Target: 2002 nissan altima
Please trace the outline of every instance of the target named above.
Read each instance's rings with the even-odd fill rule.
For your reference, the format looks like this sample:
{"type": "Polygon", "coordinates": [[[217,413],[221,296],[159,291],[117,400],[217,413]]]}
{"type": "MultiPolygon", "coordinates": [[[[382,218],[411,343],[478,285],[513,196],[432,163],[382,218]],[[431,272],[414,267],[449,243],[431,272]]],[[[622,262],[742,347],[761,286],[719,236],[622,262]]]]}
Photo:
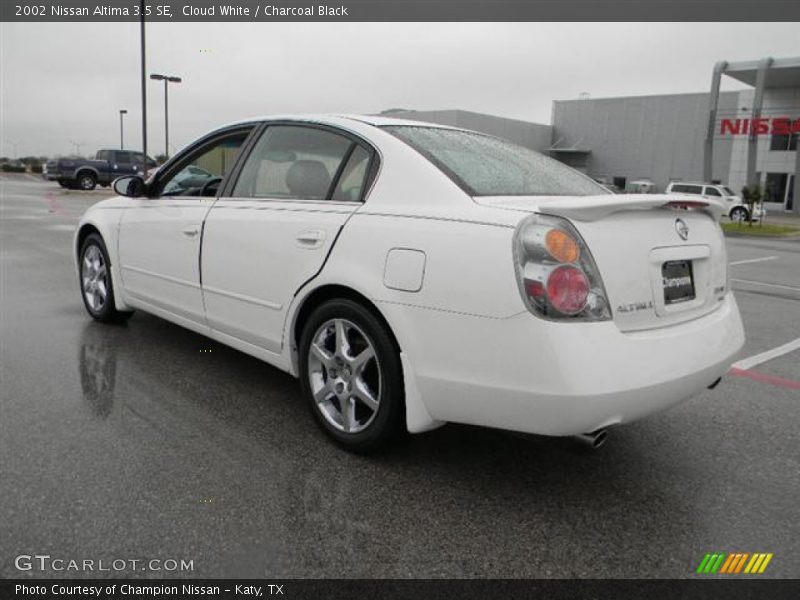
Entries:
{"type": "Polygon", "coordinates": [[[364,451],[384,444],[400,431],[421,432],[450,421],[557,436],[591,432],[595,441],[607,427],[631,421],[676,403],[717,382],[745,341],[740,316],[729,285],[725,244],[716,218],[724,208],[709,200],[658,195],[612,195],[588,178],[558,162],[490,136],[454,128],[382,118],[325,116],[257,119],[213,131],[174,157],[146,182],[136,176],[120,177],[113,186],[119,196],[90,207],[78,226],[74,243],[83,300],[89,315],[100,321],[121,321],[140,308],[257,357],[298,377],[317,421],[331,437],[346,448],[364,451]]]}

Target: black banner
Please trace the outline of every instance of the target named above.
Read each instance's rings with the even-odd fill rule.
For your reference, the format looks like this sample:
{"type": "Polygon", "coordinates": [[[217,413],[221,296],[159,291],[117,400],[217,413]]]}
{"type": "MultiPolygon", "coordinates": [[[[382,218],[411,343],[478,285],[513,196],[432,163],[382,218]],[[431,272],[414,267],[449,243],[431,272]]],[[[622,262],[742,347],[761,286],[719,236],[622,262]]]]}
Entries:
{"type": "Polygon", "coordinates": [[[206,0],[61,0],[3,0],[0,4],[0,22],[85,22],[138,21],[143,13],[149,22],[267,22],[271,21],[334,22],[472,22],[613,21],[617,22],[658,21],[756,22],[779,21],[800,21],[800,3],[795,0],[489,0],[318,0],[314,2],[290,0],[233,0],[229,2],[206,0]]]}
{"type": "Polygon", "coordinates": [[[277,580],[97,580],[8,580],[0,582],[0,596],[3,600],[40,599],[76,600],[92,598],[102,600],[186,599],[225,600],[255,598],[350,600],[399,600],[403,599],[436,600],[488,600],[545,599],[568,598],[576,600],[597,599],[647,598],[647,600],[674,599],[708,599],[779,600],[800,598],[800,580],[763,580],[754,578],[659,580],[277,580]]]}

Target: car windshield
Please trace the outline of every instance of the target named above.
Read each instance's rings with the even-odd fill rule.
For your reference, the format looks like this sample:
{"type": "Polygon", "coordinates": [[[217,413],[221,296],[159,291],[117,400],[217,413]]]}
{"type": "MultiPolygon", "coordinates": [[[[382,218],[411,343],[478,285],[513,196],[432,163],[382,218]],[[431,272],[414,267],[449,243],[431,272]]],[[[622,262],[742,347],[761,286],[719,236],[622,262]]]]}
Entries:
{"type": "Polygon", "coordinates": [[[725,190],[726,195],[733,196],[737,195],[729,188],[725,186],[723,188],[724,192],[725,190]]]}
{"type": "Polygon", "coordinates": [[[411,146],[432,162],[466,192],[473,196],[568,196],[604,195],[611,193],[594,181],[564,164],[533,151],[491,136],[467,131],[420,126],[393,126],[383,127],[411,146]]]}

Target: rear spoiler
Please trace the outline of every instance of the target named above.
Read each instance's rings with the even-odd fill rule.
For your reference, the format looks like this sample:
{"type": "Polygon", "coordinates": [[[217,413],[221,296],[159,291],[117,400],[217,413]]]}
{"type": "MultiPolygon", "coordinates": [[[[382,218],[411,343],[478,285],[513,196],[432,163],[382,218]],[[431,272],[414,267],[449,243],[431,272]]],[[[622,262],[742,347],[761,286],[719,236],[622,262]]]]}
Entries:
{"type": "Polygon", "coordinates": [[[540,202],[538,208],[539,212],[559,216],[578,221],[595,221],[618,212],[628,211],[661,209],[682,210],[697,210],[705,212],[717,219],[726,212],[725,206],[721,203],[714,200],[687,195],[643,194],[609,194],[609,195],[562,198],[540,202]]]}

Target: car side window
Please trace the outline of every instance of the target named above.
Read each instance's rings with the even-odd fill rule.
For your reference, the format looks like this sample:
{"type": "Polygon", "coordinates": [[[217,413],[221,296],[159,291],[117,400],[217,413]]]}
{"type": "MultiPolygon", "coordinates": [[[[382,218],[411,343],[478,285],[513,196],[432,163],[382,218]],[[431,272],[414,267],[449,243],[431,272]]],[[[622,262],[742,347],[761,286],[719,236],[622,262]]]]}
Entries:
{"type": "Polygon", "coordinates": [[[672,191],[680,193],[702,195],[702,186],[681,184],[673,186],[672,191]]]}
{"type": "Polygon", "coordinates": [[[359,201],[363,197],[365,185],[370,164],[371,153],[363,147],[358,144],[351,154],[341,174],[331,199],[337,201],[359,201]]]}
{"type": "Polygon", "coordinates": [[[170,169],[159,182],[162,196],[184,196],[215,195],[219,184],[233,167],[243,144],[249,135],[250,131],[243,131],[222,137],[203,146],[190,154],[170,169]]]}
{"type": "Polygon", "coordinates": [[[705,195],[720,197],[721,197],[721,195],[719,191],[715,188],[711,187],[706,187],[705,190],[705,195]]]}
{"type": "MultiPolygon", "coordinates": [[[[144,155],[139,152],[132,153],[133,163],[138,166],[142,166],[144,163],[144,155]]],[[[147,164],[148,168],[154,168],[159,165],[155,160],[148,156],[147,159],[147,164]]]]}
{"type": "Polygon", "coordinates": [[[114,154],[115,155],[114,162],[121,164],[131,164],[130,153],[126,151],[115,151],[114,154]]]}
{"type": "Polygon", "coordinates": [[[321,200],[330,199],[334,196],[332,186],[337,179],[343,183],[335,185],[339,193],[337,199],[343,198],[348,194],[360,194],[361,190],[357,180],[358,163],[352,162],[353,156],[362,147],[345,136],[313,127],[294,125],[273,125],[268,127],[256,144],[244,165],[233,191],[233,197],[321,200]],[[351,186],[345,190],[344,185],[351,186]]]}

